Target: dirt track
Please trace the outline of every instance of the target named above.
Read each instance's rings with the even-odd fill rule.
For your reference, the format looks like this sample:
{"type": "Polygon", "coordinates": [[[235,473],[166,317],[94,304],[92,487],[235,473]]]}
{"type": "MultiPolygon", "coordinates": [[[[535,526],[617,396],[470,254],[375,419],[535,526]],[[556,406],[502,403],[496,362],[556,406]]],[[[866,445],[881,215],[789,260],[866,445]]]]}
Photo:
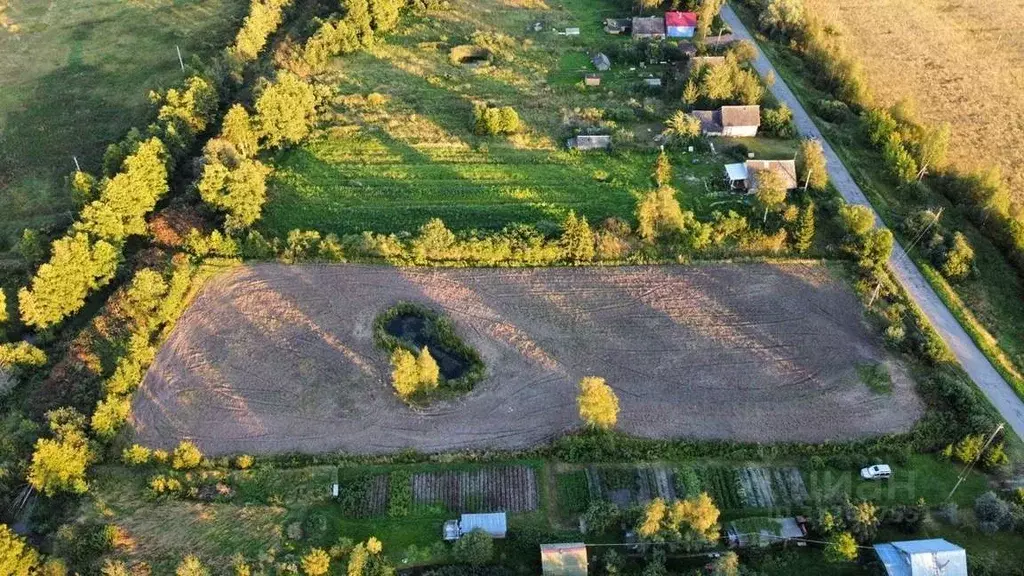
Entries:
{"type": "Polygon", "coordinates": [[[620,430],[649,437],[723,438],[750,441],[825,441],[906,430],[924,410],[904,372],[887,357],[862,321],[861,306],[848,287],[820,265],[785,264],[519,269],[417,269],[367,266],[290,266],[267,264],[241,268],[210,281],[159,352],[134,403],[133,416],[138,442],[168,448],[184,437],[194,439],[207,454],[338,451],[376,453],[411,448],[428,452],[472,448],[518,448],[532,445],[577,427],[575,383],[584,375],[603,375],[621,397],[620,430]],[[419,301],[449,313],[461,335],[483,356],[489,374],[472,393],[454,402],[416,413],[400,402],[389,389],[387,357],[372,344],[371,324],[378,312],[400,300],[419,301]],[[896,382],[892,396],[873,395],[857,378],[857,364],[888,360],[896,382]]]}

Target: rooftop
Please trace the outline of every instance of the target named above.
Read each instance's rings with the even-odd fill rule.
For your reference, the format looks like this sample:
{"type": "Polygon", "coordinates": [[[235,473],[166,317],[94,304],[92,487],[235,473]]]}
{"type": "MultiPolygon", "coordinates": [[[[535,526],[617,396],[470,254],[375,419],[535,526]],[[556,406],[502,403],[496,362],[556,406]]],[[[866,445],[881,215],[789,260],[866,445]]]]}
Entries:
{"type": "Polygon", "coordinates": [[[632,23],[632,31],[633,35],[659,35],[664,36],[666,32],[665,18],[661,17],[634,17],[632,23]]]}
{"type": "Polygon", "coordinates": [[[920,540],[895,542],[875,545],[874,548],[885,568],[888,576],[968,576],[966,554],[964,549],[943,539],[920,540]]]}
{"type": "Polygon", "coordinates": [[[760,107],[755,104],[750,106],[723,106],[721,109],[721,123],[723,127],[742,126],[760,126],[760,107]]]}
{"type": "Polygon", "coordinates": [[[671,11],[665,13],[665,22],[667,26],[690,27],[695,27],[697,24],[697,14],[693,12],[685,12],[671,11]]]}

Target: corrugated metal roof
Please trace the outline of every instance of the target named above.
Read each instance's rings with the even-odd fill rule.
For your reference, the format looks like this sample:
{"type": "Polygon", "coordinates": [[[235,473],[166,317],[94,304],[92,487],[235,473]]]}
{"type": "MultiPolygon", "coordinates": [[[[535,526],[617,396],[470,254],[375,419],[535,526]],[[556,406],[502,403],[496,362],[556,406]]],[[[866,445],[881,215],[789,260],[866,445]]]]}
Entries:
{"type": "Polygon", "coordinates": [[[464,534],[478,528],[482,529],[492,536],[499,537],[504,537],[507,530],[507,521],[505,512],[500,512],[496,513],[466,514],[461,515],[460,524],[460,530],[464,534]]]}
{"type": "Polygon", "coordinates": [[[732,181],[746,180],[748,176],[747,168],[745,163],[735,163],[733,164],[726,164],[725,167],[729,180],[732,181]]]}
{"type": "Polygon", "coordinates": [[[943,539],[922,540],[906,541],[875,545],[874,547],[889,576],[968,576],[965,550],[943,539]]]}

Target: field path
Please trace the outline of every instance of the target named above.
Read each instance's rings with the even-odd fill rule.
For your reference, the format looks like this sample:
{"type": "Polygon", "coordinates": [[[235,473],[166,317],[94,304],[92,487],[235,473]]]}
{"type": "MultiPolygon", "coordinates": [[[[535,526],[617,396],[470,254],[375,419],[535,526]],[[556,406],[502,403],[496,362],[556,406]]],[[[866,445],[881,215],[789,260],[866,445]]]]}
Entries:
{"type": "MultiPolygon", "coordinates": [[[[995,369],[927,282],[898,241],[888,264],[899,280],[939,333],[970,377],[994,405],[1018,437],[1024,437],[1024,404],[1009,385],[995,369]]],[[[763,78],[771,71],[777,80],[770,89],[773,95],[792,109],[797,127],[801,135],[819,140],[822,144],[827,160],[831,180],[846,201],[871,207],[879,227],[884,224],[830,144],[823,136],[800,102],[760,49],[753,65],[763,78]]],[[[737,38],[754,41],[753,37],[731,7],[727,3],[721,10],[722,19],[730,26],[737,38]]]]}

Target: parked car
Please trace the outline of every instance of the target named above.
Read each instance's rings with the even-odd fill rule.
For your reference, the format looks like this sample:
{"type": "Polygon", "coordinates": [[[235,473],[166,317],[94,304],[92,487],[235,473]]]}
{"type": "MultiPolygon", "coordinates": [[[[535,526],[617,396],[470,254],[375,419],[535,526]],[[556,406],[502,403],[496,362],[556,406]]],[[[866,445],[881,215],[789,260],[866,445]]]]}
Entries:
{"type": "Polygon", "coordinates": [[[885,464],[879,464],[863,468],[860,472],[861,477],[866,480],[876,480],[889,479],[892,475],[892,471],[890,466],[885,464]]]}

